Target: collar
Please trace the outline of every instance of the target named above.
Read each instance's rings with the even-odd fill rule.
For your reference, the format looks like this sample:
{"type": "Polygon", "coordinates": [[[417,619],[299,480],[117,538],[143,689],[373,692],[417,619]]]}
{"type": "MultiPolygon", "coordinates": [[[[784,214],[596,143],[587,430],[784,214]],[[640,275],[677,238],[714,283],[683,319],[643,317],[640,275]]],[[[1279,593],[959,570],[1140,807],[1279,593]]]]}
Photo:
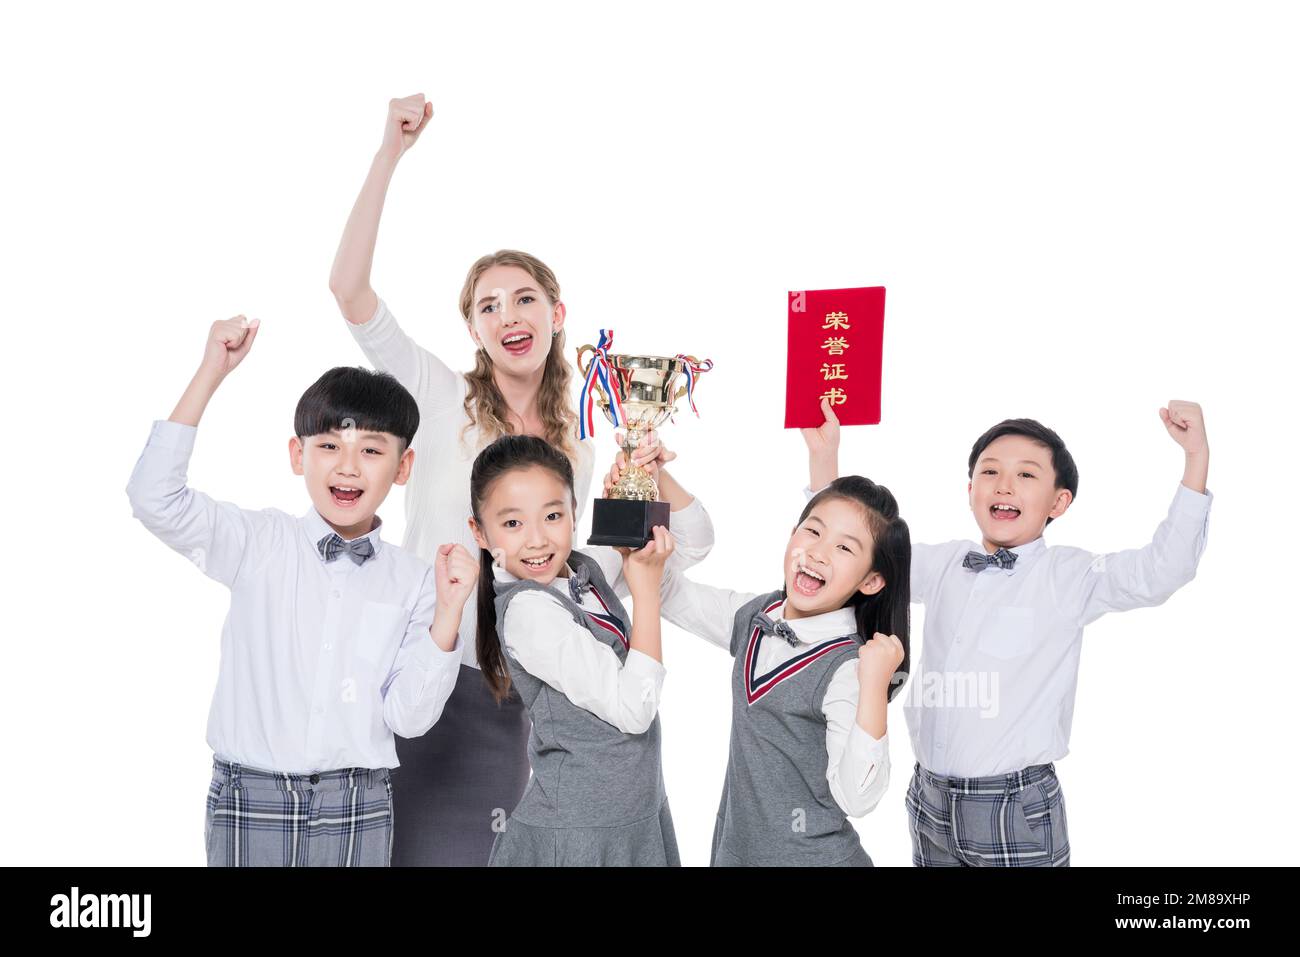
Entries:
{"type": "MultiPolygon", "coordinates": [[[[572,573],[572,569],[566,560],[563,570],[547,586],[568,595],[568,578],[572,573]]],[[[511,583],[521,580],[503,567],[493,562],[492,568],[495,581],[505,583],[511,583]]]]}
{"type": "MultiPolygon", "coordinates": [[[[300,521],[313,552],[323,561],[317,546],[320,540],[329,534],[334,533],[334,529],[326,522],[313,505],[306,510],[300,517],[300,521]]],[[[382,528],[382,519],[376,514],[374,518],[374,524],[370,532],[363,536],[359,536],[355,539],[344,539],[350,542],[362,538],[369,538],[374,549],[374,556],[378,556],[382,548],[381,532],[382,528]]]]}
{"type": "Polygon", "coordinates": [[[772,615],[774,621],[786,621],[802,644],[814,644],[856,633],[856,618],[853,607],[845,607],[813,616],[790,619],[784,619],[785,602],[772,615]]]}
{"type": "Polygon", "coordinates": [[[1023,561],[1035,558],[1041,554],[1047,547],[1044,537],[1041,534],[1039,537],[1028,543],[1010,549],[1008,550],[1017,555],[1017,566],[1023,561]]]}
{"type": "MultiPolygon", "coordinates": [[[[1013,575],[1019,570],[1031,563],[1046,550],[1047,546],[1044,538],[1041,534],[1039,537],[1025,544],[1007,549],[1018,557],[1016,563],[1011,569],[994,568],[989,570],[1002,573],[1006,575],[1013,575]]],[[[985,554],[993,554],[985,551],[983,541],[973,544],[972,550],[980,551],[985,554]]]]}

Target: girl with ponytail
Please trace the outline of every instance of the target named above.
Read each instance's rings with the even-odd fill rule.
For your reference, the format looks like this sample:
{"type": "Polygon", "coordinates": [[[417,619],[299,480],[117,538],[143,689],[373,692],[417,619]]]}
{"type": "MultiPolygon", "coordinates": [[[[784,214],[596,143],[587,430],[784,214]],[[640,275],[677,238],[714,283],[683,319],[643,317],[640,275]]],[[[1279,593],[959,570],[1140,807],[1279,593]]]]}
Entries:
{"type": "MultiPolygon", "coordinates": [[[[527,709],[533,726],[527,747],[533,775],[521,799],[496,833],[488,863],[493,866],[577,865],[668,866],[680,864],[661,768],[658,705],[663,676],[658,595],[665,565],[675,554],[674,537],[659,525],[643,549],[571,549],[576,505],[570,461],[553,446],[537,437],[506,435],[480,452],[471,471],[471,530],[480,549],[476,647],[484,678],[498,700],[515,691],[527,709]],[[624,608],[616,584],[634,600],[634,617],[624,608]]],[[[690,535],[692,524],[708,523],[701,507],[661,468],[657,472],[662,497],[674,508],[673,535],[690,535]]],[[[616,477],[622,463],[619,459],[610,474],[616,477]]]]}
{"type": "Polygon", "coordinates": [[[782,588],[765,592],[740,592],[695,583],[671,568],[665,575],[660,606],[663,618],[725,649],[735,658],[731,681],[733,708],[728,768],[713,834],[712,866],[873,866],[848,818],[864,815],[875,807],[889,783],[886,707],[906,679],[909,667],[909,597],[910,535],[893,495],[883,486],[857,475],[839,478],[811,498],[793,528],[784,551],[782,588]]]}

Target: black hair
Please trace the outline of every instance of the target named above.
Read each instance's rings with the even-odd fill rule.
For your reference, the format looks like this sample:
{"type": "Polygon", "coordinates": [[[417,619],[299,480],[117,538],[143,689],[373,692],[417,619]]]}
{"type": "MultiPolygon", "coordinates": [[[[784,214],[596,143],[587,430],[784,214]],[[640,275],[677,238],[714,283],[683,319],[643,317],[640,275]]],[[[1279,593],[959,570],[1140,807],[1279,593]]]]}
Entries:
{"type": "MultiPolygon", "coordinates": [[[[506,434],[495,440],[479,453],[472,466],[470,483],[471,509],[476,524],[482,529],[483,523],[481,508],[494,483],[504,475],[512,471],[534,467],[548,469],[563,482],[573,497],[574,481],[573,466],[567,456],[543,439],[529,435],[506,434]]],[[[481,549],[477,599],[476,653],[484,679],[498,703],[510,693],[510,677],[497,632],[495,601],[496,596],[492,554],[486,549],[481,549]]]]}
{"type": "Polygon", "coordinates": [[[358,367],[339,366],[327,371],[303,393],[296,407],[294,419],[295,434],[300,438],[326,433],[332,430],[354,428],[359,431],[385,432],[401,439],[400,456],[411,443],[419,426],[419,407],[408,390],[391,374],[358,367]]]}
{"type": "Polygon", "coordinates": [[[910,668],[910,597],[911,545],[909,528],[900,515],[896,500],[888,488],[860,475],[848,475],[836,479],[820,491],[807,503],[796,524],[802,524],[815,507],[828,499],[837,498],[859,505],[866,512],[867,524],[873,538],[871,570],[883,576],[886,585],[877,592],[869,595],[855,590],[845,605],[854,607],[858,639],[864,643],[878,633],[898,636],[904,649],[904,658],[891,679],[887,700],[891,700],[906,681],[910,668]]]}
{"type": "MultiPolygon", "coordinates": [[[[968,463],[968,478],[973,479],[974,468],[984,450],[997,439],[1006,435],[1020,435],[1046,447],[1049,451],[1053,470],[1055,474],[1055,489],[1066,489],[1070,491],[1072,500],[1077,497],[1078,481],[1078,470],[1072,457],[1061,438],[1056,432],[1033,419],[1019,418],[1004,420],[986,431],[975,443],[971,451],[968,463]]],[[[1053,519],[1048,516],[1046,524],[1050,524],[1053,519]]]]}

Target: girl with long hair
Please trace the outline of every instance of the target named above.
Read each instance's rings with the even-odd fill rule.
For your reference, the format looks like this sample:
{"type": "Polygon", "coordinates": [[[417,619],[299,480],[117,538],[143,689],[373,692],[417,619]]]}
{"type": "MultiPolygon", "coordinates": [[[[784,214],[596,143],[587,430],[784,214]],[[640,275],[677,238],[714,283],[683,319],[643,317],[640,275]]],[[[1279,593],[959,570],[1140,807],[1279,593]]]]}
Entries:
{"type": "Polygon", "coordinates": [[[764,592],[741,592],[698,584],[670,568],[662,585],[662,618],[729,651],[735,660],[731,676],[732,718],[728,766],[713,836],[712,866],[872,866],[848,817],[863,816],[877,804],[889,781],[886,705],[903,684],[909,668],[909,530],[889,489],[861,476],[845,476],[833,482],[807,502],[784,548],[782,588],[764,592]]]}
{"type": "Polygon", "coordinates": [[[488,862],[494,866],[671,866],[681,864],[662,776],[658,708],[663,677],[658,593],[666,562],[673,554],[673,539],[662,526],[655,526],[653,538],[641,549],[571,549],[574,501],[570,462],[553,447],[532,436],[504,436],[487,447],[475,460],[471,481],[472,531],[482,551],[476,623],[478,655],[487,683],[499,699],[515,688],[531,715],[529,757],[533,775],[522,797],[498,829],[488,862]],[[623,606],[611,583],[621,576],[635,604],[634,616],[623,606]]]}

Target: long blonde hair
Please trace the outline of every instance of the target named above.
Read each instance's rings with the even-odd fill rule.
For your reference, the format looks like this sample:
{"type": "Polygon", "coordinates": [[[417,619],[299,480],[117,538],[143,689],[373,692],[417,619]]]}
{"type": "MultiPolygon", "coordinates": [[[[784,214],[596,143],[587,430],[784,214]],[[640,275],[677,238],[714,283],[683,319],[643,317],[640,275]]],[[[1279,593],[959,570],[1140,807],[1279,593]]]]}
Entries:
{"type": "MultiPolygon", "coordinates": [[[[571,366],[564,360],[565,334],[562,330],[551,340],[538,394],[538,411],[545,431],[542,437],[572,460],[576,455],[575,443],[577,416],[570,397],[571,366]]],[[[508,420],[508,406],[494,379],[492,362],[486,351],[481,348],[476,351],[474,368],[464,374],[468,385],[463,407],[469,420],[461,433],[462,441],[471,424],[480,427],[482,447],[502,435],[513,434],[515,430],[508,420]]],[[[534,256],[518,250],[503,249],[479,258],[469,269],[460,296],[460,308],[467,325],[473,326],[473,297],[478,280],[487,269],[497,265],[516,266],[527,272],[538,284],[553,307],[560,299],[560,287],[552,270],[534,256]]]]}

